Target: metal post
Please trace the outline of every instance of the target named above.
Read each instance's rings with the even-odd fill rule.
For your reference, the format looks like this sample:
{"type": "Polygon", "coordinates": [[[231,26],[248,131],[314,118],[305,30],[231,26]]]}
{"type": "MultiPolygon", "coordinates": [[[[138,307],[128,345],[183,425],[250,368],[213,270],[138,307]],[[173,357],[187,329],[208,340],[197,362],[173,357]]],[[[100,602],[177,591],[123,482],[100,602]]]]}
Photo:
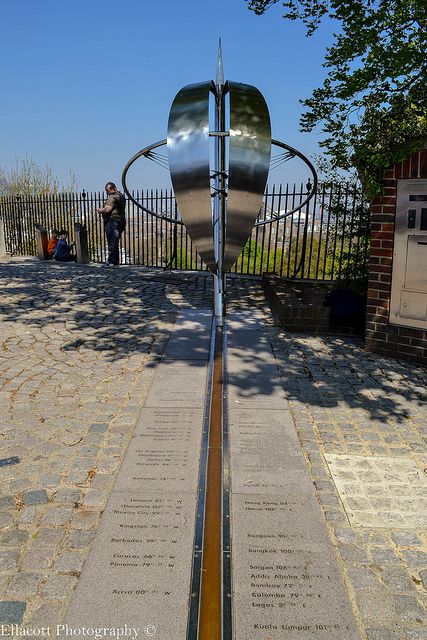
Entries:
{"type": "Polygon", "coordinates": [[[74,224],[74,231],[76,247],[77,263],[82,264],[88,264],[89,262],[88,242],[86,226],[80,223],[76,222],[74,224]]]}
{"type": "Polygon", "coordinates": [[[3,258],[7,256],[6,245],[6,240],[5,227],[4,220],[1,216],[0,219],[0,258],[3,258]]]}
{"type": "Polygon", "coordinates": [[[23,247],[22,236],[22,223],[23,219],[21,207],[21,196],[17,195],[16,197],[17,215],[17,226],[16,224],[17,232],[17,237],[18,253],[25,256],[25,248],[23,247]]]}
{"type": "Polygon", "coordinates": [[[41,224],[36,223],[34,226],[35,230],[35,237],[36,243],[37,253],[39,260],[47,260],[49,257],[47,249],[48,242],[48,238],[47,231],[41,224]]]}
{"type": "MultiPolygon", "coordinates": [[[[216,174],[215,183],[214,214],[213,226],[214,228],[214,244],[215,258],[217,269],[214,275],[214,313],[217,325],[222,327],[224,314],[225,280],[223,269],[224,246],[225,240],[225,218],[226,214],[225,175],[226,168],[225,157],[225,138],[219,134],[215,139],[215,170],[216,174]]],[[[217,76],[216,78],[217,100],[215,114],[215,130],[218,132],[225,132],[225,109],[223,91],[224,84],[221,45],[220,43],[218,54],[217,76]]]]}

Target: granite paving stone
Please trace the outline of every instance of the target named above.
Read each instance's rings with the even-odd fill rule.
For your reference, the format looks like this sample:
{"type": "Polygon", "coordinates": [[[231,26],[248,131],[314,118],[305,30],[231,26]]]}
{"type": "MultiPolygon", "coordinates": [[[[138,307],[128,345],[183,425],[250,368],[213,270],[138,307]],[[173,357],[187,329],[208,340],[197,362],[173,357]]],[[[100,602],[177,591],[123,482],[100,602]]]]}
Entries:
{"type": "Polygon", "coordinates": [[[389,627],[392,627],[395,617],[395,611],[393,597],[389,594],[385,588],[380,589],[366,590],[356,589],[356,602],[360,616],[366,626],[371,627],[378,624],[389,627]]]}
{"type": "Polygon", "coordinates": [[[5,551],[0,551],[0,571],[5,572],[11,572],[17,565],[19,554],[19,550],[9,550],[5,551]]]}
{"type": "Polygon", "coordinates": [[[24,505],[28,505],[43,504],[48,502],[48,495],[46,489],[41,489],[43,490],[31,491],[25,492],[23,496],[24,505]]]}
{"type": "Polygon", "coordinates": [[[81,491],[78,489],[65,488],[57,490],[54,495],[54,500],[58,502],[71,503],[79,503],[81,496],[81,491]]]}
{"type": "Polygon", "coordinates": [[[399,596],[401,595],[395,597],[395,603],[396,611],[400,621],[405,622],[410,622],[418,624],[421,626],[425,626],[427,622],[427,617],[425,609],[417,600],[416,597],[408,596],[399,596]]]}
{"type": "Polygon", "coordinates": [[[32,548],[24,553],[20,563],[22,570],[34,571],[47,569],[51,565],[55,554],[55,547],[50,546],[46,548],[32,548]]]}
{"type": "Polygon", "coordinates": [[[28,531],[20,529],[8,529],[0,538],[0,545],[5,545],[16,546],[27,541],[29,535],[28,531]]]}
{"type": "Polygon", "coordinates": [[[419,573],[422,584],[425,590],[427,591],[427,569],[420,571],[419,573]]]}
{"type": "Polygon", "coordinates": [[[84,556],[72,552],[64,551],[55,562],[54,569],[59,572],[69,573],[73,572],[80,572],[82,568],[84,561],[84,556]]]}
{"type": "Polygon", "coordinates": [[[400,567],[394,563],[390,566],[382,566],[380,575],[381,579],[388,587],[391,591],[402,594],[413,592],[416,587],[414,578],[411,573],[400,566],[400,567]]]}
{"type": "Polygon", "coordinates": [[[48,600],[61,600],[69,597],[70,593],[72,593],[77,583],[77,579],[75,576],[65,575],[57,573],[51,573],[48,578],[43,584],[41,591],[41,594],[48,600]]]}
{"type": "Polygon", "coordinates": [[[95,535],[95,531],[79,530],[77,529],[72,532],[66,541],[66,547],[79,549],[88,546],[93,540],[95,535]]]}
{"type": "Polygon", "coordinates": [[[41,524],[44,526],[59,526],[66,525],[69,520],[70,516],[72,512],[72,508],[55,507],[53,506],[47,510],[41,520],[41,524]]]}
{"type": "Polygon", "coordinates": [[[6,594],[9,596],[16,596],[31,597],[37,592],[37,588],[42,579],[42,575],[34,573],[20,572],[9,582],[6,594]]]}
{"type": "Polygon", "coordinates": [[[30,614],[28,622],[28,627],[38,628],[49,627],[53,630],[56,629],[56,626],[60,621],[63,614],[63,606],[58,603],[48,603],[40,606],[30,614]]]}
{"type": "Polygon", "coordinates": [[[416,629],[405,629],[404,631],[405,635],[404,636],[405,640],[427,640],[427,628],[420,628],[416,629]]]}
{"type": "Polygon", "coordinates": [[[17,515],[14,513],[0,513],[0,529],[5,529],[14,525],[17,515]]]}
{"type": "Polygon", "coordinates": [[[37,515],[37,511],[35,507],[24,507],[19,513],[18,518],[19,516],[19,522],[22,524],[30,524],[35,522],[36,520],[37,515]]]}
{"type": "Polygon", "coordinates": [[[14,496],[10,495],[6,496],[1,496],[0,499],[0,511],[6,511],[15,507],[15,500],[14,496]]]}
{"type": "Polygon", "coordinates": [[[399,640],[399,634],[395,631],[388,629],[366,629],[367,636],[367,640],[399,640]]]}
{"type": "Polygon", "coordinates": [[[58,528],[41,528],[33,531],[31,535],[31,541],[30,541],[32,549],[38,548],[46,546],[50,547],[54,546],[58,544],[63,540],[65,533],[64,529],[58,528]]]}
{"type": "Polygon", "coordinates": [[[70,526],[71,530],[74,529],[90,530],[94,529],[98,525],[100,516],[100,512],[96,510],[87,510],[82,507],[82,508],[75,510],[70,521],[70,526]]]}
{"type": "Polygon", "coordinates": [[[0,624],[6,625],[17,624],[22,623],[24,614],[26,609],[26,604],[24,601],[8,600],[4,601],[0,601],[0,624]]]}

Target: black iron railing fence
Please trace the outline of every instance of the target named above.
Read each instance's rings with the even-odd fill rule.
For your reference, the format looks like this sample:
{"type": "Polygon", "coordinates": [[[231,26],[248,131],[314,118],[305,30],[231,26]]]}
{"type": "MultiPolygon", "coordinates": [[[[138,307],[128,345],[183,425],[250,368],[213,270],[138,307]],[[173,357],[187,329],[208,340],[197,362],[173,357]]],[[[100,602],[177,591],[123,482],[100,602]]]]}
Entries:
{"type": "MultiPolygon", "coordinates": [[[[308,206],[280,221],[275,219],[304,200],[307,194],[305,187],[283,185],[267,188],[258,220],[273,219],[270,224],[255,227],[241,255],[230,271],[236,273],[259,275],[266,272],[274,272],[284,277],[336,280],[356,270],[362,270],[366,267],[369,237],[369,209],[358,186],[348,184],[322,184],[308,206]]],[[[7,251],[13,255],[36,255],[34,226],[37,222],[49,230],[66,228],[72,240],[74,232],[74,221],[84,224],[88,231],[90,259],[95,262],[105,262],[107,251],[101,216],[95,212],[105,201],[102,193],[83,193],[56,194],[45,196],[8,196],[0,198],[0,215],[4,224],[7,251]]],[[[121,262],[126,264],[194,270],[206,269],[183,226],[153,217],[137,208],[132,201],[127,200],[127,225],[121,241],[121,262]]],[[[144,206],[166,217],[180,218],[173,192],[168,190],[135,191],[132,196],[144,206]]]]}

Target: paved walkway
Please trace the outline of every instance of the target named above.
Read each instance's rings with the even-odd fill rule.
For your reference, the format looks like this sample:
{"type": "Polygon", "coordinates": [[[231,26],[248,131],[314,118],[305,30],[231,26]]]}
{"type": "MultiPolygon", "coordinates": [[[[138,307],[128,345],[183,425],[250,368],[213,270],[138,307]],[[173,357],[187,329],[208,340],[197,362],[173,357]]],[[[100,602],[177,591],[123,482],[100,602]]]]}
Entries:
{"type": "MultiPolygon", "coordinates": [[[[55,265],[26,260],[0,261],[0,622],[45,627],[62,620],[74,590],[151,379],[153,369],[167,341],[180,308],[210,304],[210,278],[203,275],[174,275],[134,268],[104,269],[98,266],[55,265]]],[[[427,461],[427,417],[426,370],[366,354],[360,342],[338,338],[314,338],[280,331],[269,321],[269,333],[303,449],[341,566],[362,633],[369,640],[426,640],[427,632],[425,613],[427,581],[426,475],[427,461]]],[[[231,310],[258,307],[268,310],[258,281],[230,281],[231,310]]]]}

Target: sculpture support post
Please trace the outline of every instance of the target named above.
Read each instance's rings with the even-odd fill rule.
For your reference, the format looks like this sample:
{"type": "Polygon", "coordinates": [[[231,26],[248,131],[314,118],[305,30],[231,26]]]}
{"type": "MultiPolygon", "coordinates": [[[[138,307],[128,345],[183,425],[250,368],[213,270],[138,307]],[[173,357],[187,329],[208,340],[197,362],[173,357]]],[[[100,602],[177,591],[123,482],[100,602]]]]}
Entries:
{"type": "Polygon", "coordinates": [[[225,146],[225,124],[224,83],[222,68],[221,46],[219,50],[216,84],[217,94],[215,116],[215,130],[217,134],[215,141],[215,192],[213,216],[214,244],[215,258],[217,270],[214,274],[214,313],[217,326],[222,326],[225,308],[225,277],[223,266],[225,239],[226,199],[226,169],[225,146]]]}
{"type": "MultiPolygon", "coordinates": [[[[223,322],[224,314],[225,280],[223,265],[224,256],[225,224],[226,207],[225,184],[225,139],[223,135],[217,135],[215,139],[215,192],[213,216],[215,258],[217,269],[214,275],[214,309],[215,319],[218,326],[222,326],[223,322]]],[[[218,134],[225,132],[225,117],[223,89],[223,85],[217,80],[217,86],[218,95],[216,103],[215,118],[215,129],[218,134]]]]}

